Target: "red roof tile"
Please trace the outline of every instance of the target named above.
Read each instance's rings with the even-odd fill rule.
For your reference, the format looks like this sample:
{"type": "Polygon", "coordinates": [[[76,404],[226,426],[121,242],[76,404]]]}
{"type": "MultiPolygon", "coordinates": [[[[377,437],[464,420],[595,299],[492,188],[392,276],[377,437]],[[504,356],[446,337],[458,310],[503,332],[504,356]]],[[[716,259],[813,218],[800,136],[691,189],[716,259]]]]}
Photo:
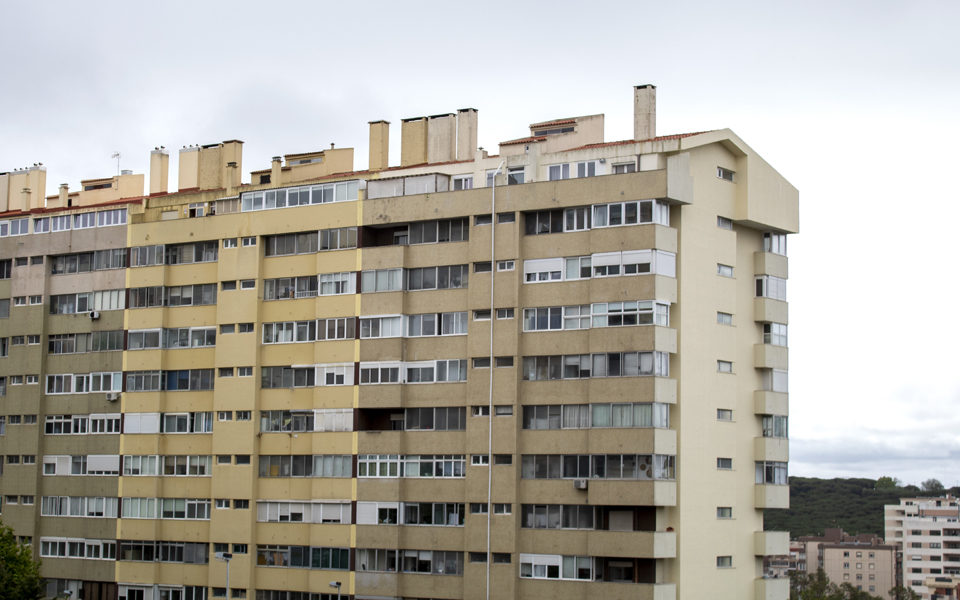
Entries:
{"type": "Polygon", "coordinates": [[[538,129],[550,126],[554,126],[570,124],[575,124],[576,120],[572,118],[568,118],[566,119],[561,119],[550,121],[532,124],[529,127],[532,129],[538,129]]]}
{"type": "Polygon", "coordinates": [[[533,136],[529,137],[506,141],[499,144],[500,146],[507,145],[512,145],[524,143],[533,143],[542,141],[546,140],[546,136],[533,136]]]}

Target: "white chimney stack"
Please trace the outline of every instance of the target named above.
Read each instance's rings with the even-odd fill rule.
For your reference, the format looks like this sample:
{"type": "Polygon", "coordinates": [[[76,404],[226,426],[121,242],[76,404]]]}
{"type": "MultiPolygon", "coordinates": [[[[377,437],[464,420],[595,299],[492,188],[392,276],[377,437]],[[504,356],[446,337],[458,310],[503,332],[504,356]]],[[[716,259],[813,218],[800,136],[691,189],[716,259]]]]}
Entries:
{"type": "Polygon", "coordinates": [[[634,139],[638,141],[656,138],[656,86],[650,84],[640,85],[634,87],[634,139]]]}

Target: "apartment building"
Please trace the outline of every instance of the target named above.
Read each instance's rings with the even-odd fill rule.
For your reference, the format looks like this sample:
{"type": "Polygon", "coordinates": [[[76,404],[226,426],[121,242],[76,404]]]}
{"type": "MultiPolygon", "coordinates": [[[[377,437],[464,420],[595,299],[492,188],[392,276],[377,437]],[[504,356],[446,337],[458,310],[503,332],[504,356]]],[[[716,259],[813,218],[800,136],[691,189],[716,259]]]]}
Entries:
{"type": "Polygon", "coordinates": [[[4,395],[2,516],[43,558],[51,594],[69,589],[75,597],[136,600],[256,600],[548,598],[787,598],[787,581],[764,576],[763,556],[787,553],[787,533],[763,531],[763,510],[788,506],[787,234],[798,232],[798,191],[730,130],[656,136],[654,86],[636,86],[634,137],[607,143],[601,114],[538,122],[522,137],[501,143],[498,156],[477,148],[478,110],[402,120],[400,166],[389,166],[389,122],[371,121],[369,169],[355,172],[351,147],[285,154],[241,183],[243,141],[180,148],[177,192],[168,191],[169,153],[159,147],[152,152],[148,195],[138,174],[84,182],[82,191],[34,201],[46,172],[40,167],[0,175],[0,299],[0,337],[10,343],[0,364],[4,395]],[[19,349],[20,335],[40,339],[19,349]]]}
{"type": "Polygon", "coordinates": [[[885,505],[885,534],[888,540],[895,541],[900,552],[900,569],[903,585],[909,587],[926,599],[951,597],[951,588],[956,589],[956,576],[960,575],[960,514],[956,497],[947,495],[937,498],[901,498],[899,505],[885,505]]]}
{"type": "MultiPolygon", "coordinates": [[[[897,584],[897,546],[885,543],[883,538],[872,534],[847,534],[840,528],[827,528],[822,536],[802,536],[791,542],[791,558],[797,571],[804,574],[812,575],[822,568],[831,581],[838,584],[849,583],[858,589],[880,597],[886,596],[888,591],[897,584]]],[[[782,561],[770,561],[777,564],[782,561]]]]}

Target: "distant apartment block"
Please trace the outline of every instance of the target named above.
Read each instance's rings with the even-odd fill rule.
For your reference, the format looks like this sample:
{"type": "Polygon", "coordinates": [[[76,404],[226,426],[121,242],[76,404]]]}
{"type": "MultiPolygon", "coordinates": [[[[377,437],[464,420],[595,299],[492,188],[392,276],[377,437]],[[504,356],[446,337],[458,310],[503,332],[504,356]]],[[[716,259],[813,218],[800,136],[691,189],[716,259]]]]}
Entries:
{"type": "Polygon", "coordinates": [[[901,556],[900,567],[903,584],[927,599],[951,597],[951,593],[946,590],[957,590],[956,582],[960,573],[960,516],[957,497],[948,495],[937,498],[902,498],[899,505],[885,505],[885,533],[888,540],[897,544],[901,556]]]}

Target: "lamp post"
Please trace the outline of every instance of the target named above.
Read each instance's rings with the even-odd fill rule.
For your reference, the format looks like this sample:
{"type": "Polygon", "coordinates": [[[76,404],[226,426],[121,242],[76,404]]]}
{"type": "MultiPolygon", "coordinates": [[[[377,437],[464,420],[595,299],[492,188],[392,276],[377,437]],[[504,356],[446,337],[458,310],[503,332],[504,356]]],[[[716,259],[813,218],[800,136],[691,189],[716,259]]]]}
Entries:
{"type": "Polygon", "coordinates": [[[230,561],[232,558],[232,553],[223,552],[219,552],[215,554],[216,560],[226,563],[226,596],[227,600],[231,599],[230,598],[230,587],[229,585],[230,561]]]}
{"type": "Polygon", "coordinates": [[[342,583],[339,581],[331,581],[328,585],[332,588],[336,588],[337,590],[337,599],[340,600],[340,590],[342,583]]]}

